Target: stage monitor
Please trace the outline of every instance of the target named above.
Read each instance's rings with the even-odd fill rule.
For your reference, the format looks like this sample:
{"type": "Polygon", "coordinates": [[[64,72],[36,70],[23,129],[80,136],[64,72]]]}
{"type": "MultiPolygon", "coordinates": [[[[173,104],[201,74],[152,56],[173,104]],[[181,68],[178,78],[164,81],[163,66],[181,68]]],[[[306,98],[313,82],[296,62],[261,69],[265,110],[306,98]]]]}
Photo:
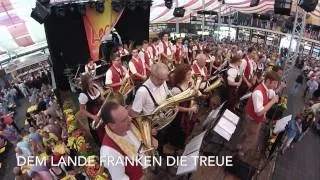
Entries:
{"type": "Polygon", "coordinates": [[[298,5],[302,8],[307,12],[311,12],[315,10],[318,3],[318,0],[298,0],[298,5]]]}
{"type": "Polygon", "coordinates": [[[275,14],[286,15],[290,16],[292,3],[292,0],[275,0],[274,7],[274,12],[275,14]]]}

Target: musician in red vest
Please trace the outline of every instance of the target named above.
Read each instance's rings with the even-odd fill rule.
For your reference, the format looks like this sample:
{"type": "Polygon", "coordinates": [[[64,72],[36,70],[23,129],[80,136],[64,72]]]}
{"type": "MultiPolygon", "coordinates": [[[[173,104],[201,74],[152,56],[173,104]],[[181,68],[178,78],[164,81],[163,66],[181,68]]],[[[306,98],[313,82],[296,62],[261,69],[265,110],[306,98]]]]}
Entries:
{"type": "Polygon", "coordinates": [[[133,48],[132,51],[132,58],[129,63],[129,69],[133,76],[132,75],[132,79],[135,85],[137,86],[142,84],[147,78],[145,65],[141,59],[139,57],[139,53],[137,48],[133,48]]]}
{"type": "Polygon", "coordinates": [[[125,83],[126,79],[129,78],[129,74],[126,68],[122,65],[121,60],[121,58],[119,54],[115,53],[112,58],[112,65],[108,70],[106,73],[105,85],[112,87],[113,91],[116,92],[118,91],[123,83],[125,83]]]}
{"type": "Polygon", "coordinates": [[[118,48],[118,55],[119,53],[120,57],[123,57],[129,55],[129,53],[127,49],[123,48],[123,45],[119,45],[118,48]]]}
{"type": "Polygon", "coordinates": [[[240,150],[239,155],[243,157],[246,155],[255,153],[259,149],[257,148],[259,140],[260,134],[262,125],[265,120],[266,113],[273,105],[279,101],[279,97],[275,95],[276,94],[272,92],[278,87],[278,85],[280,78],[276,72],[272,71],[266,73],[265,77],[263,82],[256,87],[248,101],[245,108],[245,112],[244,133],[239,142],[242,142],[236,147],[240,150]]]}
{"type": "Polygon", "coordinates": [[[174,54],[174,62],[176,65],[178,64],[185,63],[183,62],[184,60],[184,52],[185,52],[184,48],[182,44],[182,40],[181,38],[177,38],[176,40],[176,44],[173,46],[172,50],[174,54]]]}
{"type": "MultiPolygon", "coordinates": [[[[105,103],[102,108],[101,115],[102,120],[105,124],[105,131],[106,133],[102,142],[102,145],[100,149],[100,159],[105,168],[107,168],[111,176],[111,179],[120,180],[140,180],[144,176],[143,169],[148,166],[145,156],[143,152],[143,148],[140,149],[142,142],[142,135],[135,125],[131,123],[131,118],[129,115],[127,110],[122,106],[112,101],[110,101],[105,103]],[[139,158],[139,162],[135,162],[138,160],[139,158]]],[[[155,149],[157,148],[158,144],[157,140],[154,138],[152,138],[152,144],[155,149]]]]}
{"type": "Polygon", "coordinates": [[[253,77],[254,73],[254,59],[257,53],[256,49],[254,47],[250,47],[249,49],[248,47],[247,53],[244,59],[242,59],[242,62],[240,66],[240,71],[242,72],[243,76],[243,80],[241,85],[239,88],[238,92],[239,97],[241,97],[247,93],[252,87],[253,86],[251,81],[253,77]]]}
{"type": "Polygon", "coordinates": [[[195,76],[203,76],[205,81],[206,80],[208,79],[208,71],[206,67],[206,56],[204,54],[200,54],[198,55],[197,55],[195,63],[191,66],[192,70],[192,74],[195,76]]]}
{"type": "Polygon", "coordinates": [[[169,40],[169,35],[168,33],[164,33],[162,37],[162,39],[160,43],[159,44],[159,55],[160,53],[161,62],[165,63],[166,65],[168,61],[172,61],[172,54],[173,56],[172,49],[172,44],[169,40]]]}
{"type": "Polygon", "coordinates": [[[144,64],[146,68],[147,77],[148,76],[149,76],[151,71],[151,67],[153,63],[153,61],[152,61],[150,52],[148,50],[149,42],[147,41],[143,41],[143,43],[141,51],[139,53],[139,58],[141,59],[144,64]]]}
{"type": "Polygon", "coordinates": [[[152,61],[155,63],[159,60],[159,39],[157,38],[153,38],[151,41],[151,43],[148,48],[148,50],[151,56],[152,61]]]}

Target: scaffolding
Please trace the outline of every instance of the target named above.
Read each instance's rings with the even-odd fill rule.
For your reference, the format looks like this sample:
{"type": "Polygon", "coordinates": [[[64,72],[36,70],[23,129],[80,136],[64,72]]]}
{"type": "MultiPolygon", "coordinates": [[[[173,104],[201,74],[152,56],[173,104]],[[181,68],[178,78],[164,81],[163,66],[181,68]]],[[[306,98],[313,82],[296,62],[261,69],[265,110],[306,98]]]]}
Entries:
{"type": "Polygon", "coordinates": [[[301,7],[297,6],[294,24],[291,36],[289,48],[288,53],[289,51],[288,56],[285,62],[284,71],[284,73],[282,79],[284,82],[288,82],[289,74],[294,67],[295,65],[296,59],[298,58],[300,50],[300,46],[302,38],[304,34],[306,23],[306,11],[304,11],[301,7]],[[296,42],[296,46],[294,48],[293,40],[297,41],[296,42]]]}

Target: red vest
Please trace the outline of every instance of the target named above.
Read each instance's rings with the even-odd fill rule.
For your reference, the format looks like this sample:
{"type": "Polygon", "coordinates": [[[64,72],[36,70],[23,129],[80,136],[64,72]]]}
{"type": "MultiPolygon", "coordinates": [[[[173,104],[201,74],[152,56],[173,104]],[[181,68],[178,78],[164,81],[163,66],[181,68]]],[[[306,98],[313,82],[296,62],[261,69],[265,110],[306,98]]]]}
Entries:
{"type": "MultiPolygon", "coordinates": [[[[142,74],[140,75],[145,75],[142,61],[139,57],[138,61],[136,61],[136,60],[132,58],[131,61],[134,65],[136,69],[137,73],[142,74]]],[[[133,75],[132,79],[134,80],[132,81],[141,80],[138,76],[137,76],[133,75]]]]}
{"type": "MultiPolygon", "coordinates": [[[[143,171],[141,165],[139,163],[135,163],[133,164],[137,166],[132,166],[131,163],[127,163],[127,166],[125,166],[125,173],[129,178],[131,180],[140,180],[140,179],[143,175],[143,171]]],[[[106,134],[103,139],[102,144],[102,145],[110,147],[122,154],[123,156],[127,156],[125,154],[115,142],[106,134]]],[[[118,158],[117,156],[116,158],[118,158]]]]}
{"type": "MultiPolygon", "coordinates": [[[[196,76],[200,76],[201,74],[200,70],[196,64],[194,64],[190,67],[192,67],[192,69],[196,76]]],[[[208,72],[206,67],[204,67],[205,75],[204,79],[205,78],[204,80],[207,80],[208,76],[208,72]]]]}
{"type": "Polygon", "coordinates": [[[248,81],[250,79],[251,65],[250,65],[248,57],[246,55],[245,59],[247,63],[244,73],[244,75],[247,79],[248,81]]]}
{"type": "Polygon", "coordinates": [[[152,49],[153,57],[153,59],[156,55],[156,47],[155,49],[154,45],[150,45],[152,49]]]}
{"type": "Polygon", "coordinates": [[[179,47],[176,45],[175,59],[175,60],[179,62],[181,59],[182,53],[183,55],[182,51],[182,47],[179,47]]]}
{"type": "Polygon", "coordinates": [[[149,50],[142,50],[144,54],[145,65],[146,64],[148,66],[150,66],[150,57],[148,51],[149,50]]]}
{"type": "Polygon", "coordinates": [[[164,52],[164,54],[168,55],[167,52],[168,47],[170,48],[172,48],[170,46],[170,42],[168,42],[168,46],[167,46],[165,42],[163,41],[162,41],[164,52]]]}
{"type": "MultiPolygon", "coordinates": [[[[121,80],[122,79],[125,77],[125,72],[122,66],[120,69],[120,72],[117,71],[113,65],[112,65],[110,69],[112,73],[112,83],[119,83],[121,80]]],[[[116,92],[120,89],[120,86],[115,86],[114,88],[113,86],[113,91],[116,92]]]]}
{"type": "MultiPolygon", "coordinates": [[[[258,116],[256,112],[254,110],[253,102],[252,97],[250,97],[246,105],[246,111],[247,113],[252,119],[258,123],[262,122],[263,120],[264,122],[264,115],[260,116],[258,116]]],[[[261,84],[259,85],[254,89],[257,90],[258,90],[262,92],[263,98],[263,106],[265,106],[269,101],[269,99],[267,93],[267,89],[261,84]]]]}

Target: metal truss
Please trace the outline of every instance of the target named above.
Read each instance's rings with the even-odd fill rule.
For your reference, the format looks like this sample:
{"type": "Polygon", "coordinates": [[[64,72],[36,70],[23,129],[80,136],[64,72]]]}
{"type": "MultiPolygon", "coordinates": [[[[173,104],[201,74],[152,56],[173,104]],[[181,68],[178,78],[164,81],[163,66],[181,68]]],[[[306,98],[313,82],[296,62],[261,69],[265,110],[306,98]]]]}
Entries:
{"type": "Polygon", "coordinates": [[[297,57],[299,56],[300,48],[301,41],[304,34],[306,23],[306,15],[307,13],[302,8],[297,5],[296,13],[295,18],[294,24],[291,37],[290,44],[288,52],[288,56],[285,62],[284,70],[284,74],[282,80],[287,83],[289,75],[290,72],[294,67],[297,57]],[[292,50],[294,47],[293,40],[297,41],[296,42],[296,46],[294,50],[292,50]]]}

